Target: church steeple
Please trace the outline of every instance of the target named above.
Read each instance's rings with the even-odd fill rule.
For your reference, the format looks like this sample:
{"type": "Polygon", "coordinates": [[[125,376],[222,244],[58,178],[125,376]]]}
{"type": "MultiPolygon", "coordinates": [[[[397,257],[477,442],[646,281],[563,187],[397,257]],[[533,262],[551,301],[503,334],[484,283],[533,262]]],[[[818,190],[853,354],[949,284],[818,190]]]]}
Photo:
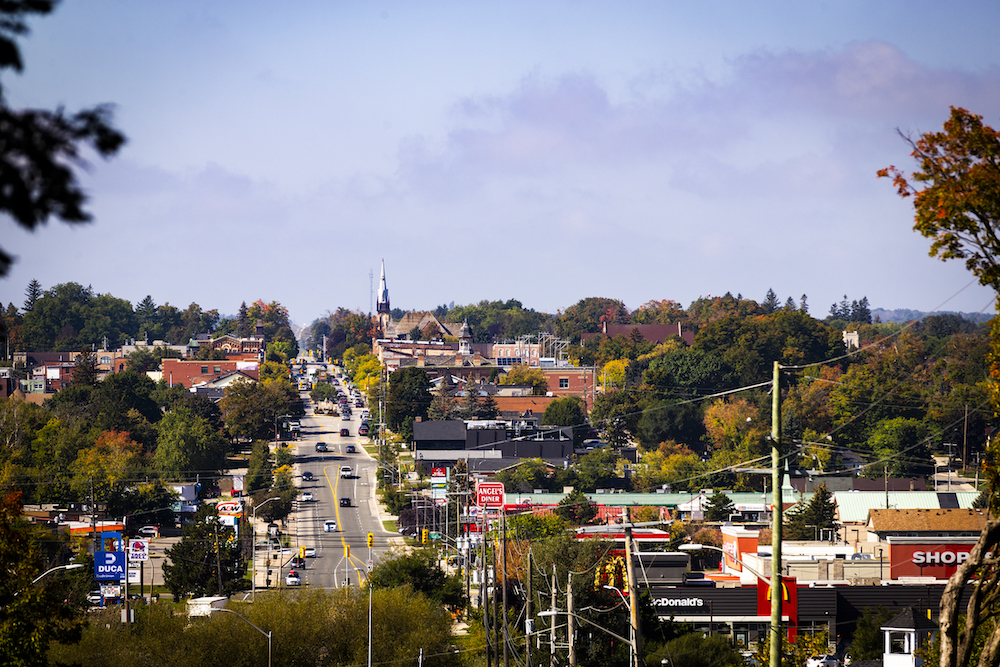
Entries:
{"type": "Polygon", "coordinates": [[[390,311],[390,304],[388,291],[386,283],[385,275],[384,258],[381,264],[381,274],[378,293],[376,313],[384,313],[388,314],[390,311]]]}

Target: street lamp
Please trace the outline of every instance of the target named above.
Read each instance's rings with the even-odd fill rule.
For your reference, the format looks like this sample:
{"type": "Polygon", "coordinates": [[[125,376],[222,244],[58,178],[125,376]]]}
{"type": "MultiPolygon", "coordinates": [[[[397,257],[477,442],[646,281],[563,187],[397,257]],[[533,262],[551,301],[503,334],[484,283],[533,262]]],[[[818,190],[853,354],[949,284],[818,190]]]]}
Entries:
{"type": "Polygon", "coordinates": [[[77,569],[83,567],[83,564],[79,563],[73,563],[66,565],[58,566],[51,568],[43,573],[33,580],[32,585],[36,583],[48,575],[56,571],[61,570],[66,570],[77,569]]]}
{"type": "MultiPolygon", "coordinates": [[[[636,628],[630,625],[630,632],[631,638],[628,643],[629,643],[631,655],[630,664],[634,665],[638,665],[639,658],[637,642],[637,632],[636,628]]],[[[603,588],[616,591],[621,598],[627,609],[631,612],[631,606],[629,601],[621,590],[616,586],[605,584],[603,588]]]]}
{"type": "Polygon", "coordinates": [[[255,600],[256,564],[256,535],[255,531],[256,527],[256,511],[261,507],[267,503],[276,500],[280,500],[280,497],[272,497],[253,507],[252,514],[252,524],[251,528],[252,538],[252,572],[251,576],[252,582],[252,596],[255,600]]]}
{"type": "Polygon", "coordinates": [[[255,629],[267,638],[268,642],[268,667],[271,667],[272,643],[272,632],[270,631],[266,632],[256,625],[235,611],[225,608],[212,608],[211,612],[224,612],[233,614],[255,629]]]}

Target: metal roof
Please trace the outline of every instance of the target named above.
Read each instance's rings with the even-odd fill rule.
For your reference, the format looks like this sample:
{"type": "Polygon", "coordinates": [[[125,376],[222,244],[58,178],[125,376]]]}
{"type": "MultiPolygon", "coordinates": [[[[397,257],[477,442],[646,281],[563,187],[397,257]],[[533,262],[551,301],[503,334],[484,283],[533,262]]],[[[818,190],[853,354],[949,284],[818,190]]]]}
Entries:
{"type": "Polygon", "coordinates": [[[886,509],[887,503],[889,509],[939,509],[943,507],[953,507],[956,500],[959,509],[970,509],[979,492],[955,492],[909,491],[894,492],[842,491],[834,494],[834,500],[837,505],[840,522],[867,523],[869,509],[886,509]]]}
{"type": "MultiPolygon", "coordinates": [[[[590,493],[584,494],[594,503],[606,506],[644,506],[673,507],[691,501],[699,496],[698,491],[689,493],[590,493]]],[[[560,493],[505,493],[505,504],[519,504],[527,502],[533,505],[555,505],[567,495],[560,493]]],[[[771,504],[772,493],[765,494],[758,492],[724,492],[735,505],[767,503],[771,504]]],[[[811,499],[812,493],[801,494],[790,489],[785,489],[782,496],[785,505],[811,499]]]]}

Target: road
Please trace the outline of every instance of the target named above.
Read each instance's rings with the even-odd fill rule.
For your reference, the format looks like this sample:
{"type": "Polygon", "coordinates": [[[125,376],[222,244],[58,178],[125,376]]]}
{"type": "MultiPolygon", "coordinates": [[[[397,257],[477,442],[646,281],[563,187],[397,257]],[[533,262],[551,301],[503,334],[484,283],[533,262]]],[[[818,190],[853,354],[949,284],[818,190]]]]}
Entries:
{"type": "MultiPolygon", "coordinates": [[[[293,547],[310,546],[316,548],[316,558],[307,558],[302,583],[313,587],[332,588],[349,583],[354,586],[366,578],[368,558],[377,563],[391,547],[390,538],[399,541],[397,534],[385,531],[379,518],[375,493],[377,463],[360,445],[368,440],[357,436],[362,408],[357,408],[350,419],[334,416],[314,414],[307,393],[302,392],[307,414],[300,420],[301,434],[296,446],[295,477],[300,489],[313,493],[314,501],[298,501],[289,521],[289,532],[293,547]],[[338,532],[324,532],[323,523],[331,519],[337,522],[338,532]],[[351,477],[341,478],[340,467],[346,465],[352,468],[351,477]],[[316,452],[316,442],[326,442],[329,452],[316,452]],[[370,551],[367,545],[368,532],[374,535],[374,546],[370,551]],[[302,480],[302,474],[308,471],[315,477],[312,481],[302,480]],[[340,506],[340,498],[349,498],[350,506],[340,506]],[[350,436],[340,436],[341,428],[348,429],[350,436]],[[348,444],[355,446],[355,453],[347,453],[348,444]],[[345,555],[350,546],[350,556],[345,555]]],[[[286,565],[281,572],[281,582],[288,570],[286,565]]]]}

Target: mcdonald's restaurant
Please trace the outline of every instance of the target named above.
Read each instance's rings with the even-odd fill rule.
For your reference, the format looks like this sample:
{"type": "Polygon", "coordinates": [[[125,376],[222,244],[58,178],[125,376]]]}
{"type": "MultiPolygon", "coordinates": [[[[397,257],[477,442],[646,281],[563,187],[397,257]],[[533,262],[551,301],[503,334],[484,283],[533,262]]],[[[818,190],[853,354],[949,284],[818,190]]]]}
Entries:
{"type": "MultiPolygon", "coordinates": [[[[865,608],[885,607],[899,611],[912,608],[922,616],[937,620],[940,600],[944,587],[943,583],[922,585],[824,586],[799,584],[795,579],[783,579],[782,607],[783,619],[791,639],[798,635],[827,631],[831,640],[853,635],[855,625],[865,608]]],[[[653,605],[661,619],[691,624],[702,633],[729,636],[737,645],[747,645],[766,638],[771,614],[770,587],[759,579],[757,585],[726,588],[713,588],[702,586],[687,586],[671,587],[654,585],[649,587],[653,605]]]]}

